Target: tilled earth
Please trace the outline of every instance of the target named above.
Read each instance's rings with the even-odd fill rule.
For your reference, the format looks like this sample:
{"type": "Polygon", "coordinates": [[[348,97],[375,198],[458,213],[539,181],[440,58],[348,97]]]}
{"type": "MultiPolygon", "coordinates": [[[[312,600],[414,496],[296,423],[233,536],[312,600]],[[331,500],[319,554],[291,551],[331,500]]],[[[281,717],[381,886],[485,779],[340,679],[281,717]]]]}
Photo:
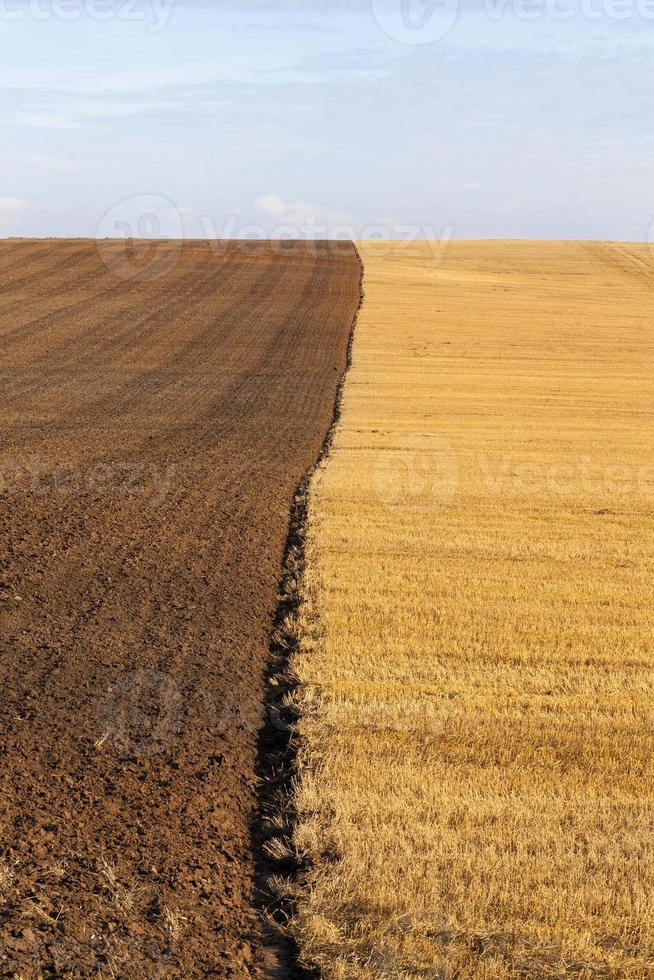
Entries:
{"type": "Polygon", "coordinates": [[[360,265],[350,244],[188,243],[153,244],[27,241],[0,243],[0,977],[259,977],[263,956],[253,896],[254,858],[251,837],[257,797],[255,770],[263,684],[293,490],[315,461],[329,426],[359,297],[360,265]]]}

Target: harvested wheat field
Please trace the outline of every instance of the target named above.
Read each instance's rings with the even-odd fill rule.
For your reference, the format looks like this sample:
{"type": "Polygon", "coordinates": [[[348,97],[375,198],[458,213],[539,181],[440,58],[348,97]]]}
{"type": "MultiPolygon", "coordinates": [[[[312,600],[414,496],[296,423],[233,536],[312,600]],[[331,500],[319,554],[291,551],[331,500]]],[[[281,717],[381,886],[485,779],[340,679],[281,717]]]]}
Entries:
{"type": "Polygon", "coordinates": [[[332,451],[311,484],[299,649],[294,660],[301,711],[294,847],[306,870],[292,926],[306,962],[317,964],[326,978],[654,977],[654,325],[654,259],[645,246],[569,243],[458,243],[442,254],[429,245],[362,245],[366,292],[332,451]]]}
{"type": "Polygon", "coordinates": [[[258,977],[263,953],[254,906],[252,822],[257,803],[257,739],[271,630],[294,489],[316,460],[330,424],[360,292],[360,266],[353,246],[190,243],[133,245],[84,241],[27,241],[0,243],[0,943],[0,977],[258,977]]]}

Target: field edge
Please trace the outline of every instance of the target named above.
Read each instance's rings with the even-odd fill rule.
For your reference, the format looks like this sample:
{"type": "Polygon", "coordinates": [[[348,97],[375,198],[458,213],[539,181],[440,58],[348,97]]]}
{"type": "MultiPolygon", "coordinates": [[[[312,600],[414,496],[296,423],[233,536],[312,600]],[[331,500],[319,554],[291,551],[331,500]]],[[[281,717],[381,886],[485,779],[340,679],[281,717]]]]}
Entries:
{"type": "Polygon", "coordinates": [[[298,700],[299,679],[293,667],[304,631],[302,621],[307,598],[305,591],[306,549],[311,509],[312,486],[330,457],[336,433],[341,421],[344,394],[352,364],[356,331],[365,301],[365,267],[357,243],[351,242],[360,270],[359,303],[352,322],[347,346],[345,367],[336,392],[332,420],[315,463],[304,475],[293,496],[279,589],[279,603],[270,642],[270,655],[264,702],[264,725],[260,733],[258,749],[259,808],[253,834],[253,845],[256,857],[256,887],[264,926],[266,976],[272,980],[319,980],[317,964],[306,961],[294,925],[299,900],[306,885],[304,878],[308,869],[306,859],[294,846],[294,835],[300,816],[294,806],[294,787],[298,778],[297,759],[301,741],[297,732],[297,722],[303,712],[298,700]]]}

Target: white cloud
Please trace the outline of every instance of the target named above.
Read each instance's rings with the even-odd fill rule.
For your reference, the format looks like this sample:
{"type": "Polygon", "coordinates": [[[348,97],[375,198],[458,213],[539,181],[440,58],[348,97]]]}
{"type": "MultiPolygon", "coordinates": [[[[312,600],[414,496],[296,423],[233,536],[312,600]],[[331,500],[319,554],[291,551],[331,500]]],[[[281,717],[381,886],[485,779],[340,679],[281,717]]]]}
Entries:
{"type": "Polygon", "coordinates": [[[284,213],[286,207],[282,198],[274,194],[261,197],[256,201],[256,205],[259,210],[263,212],[280,218],[284,213]]]}
{"type": "Polygon", "coordinates": [[[327,235],[332,231],[342,226],[350,226],[354,223],[351,215],[302,201],[287,202],[278,194],[272,193],[256,199],[255,205],[260,212],[276,219],[280,226],[291,228],[297,231],[299,238],[310,232],[317,231],[327,235]]]}
{"type": "Polygon", "coordinates": [[[29,206],[28,202],[20,199],[7,197],[8,198],[0,198],[0,225],[10,223],[15,217],[19,213],[27,209],[29,206]]]}

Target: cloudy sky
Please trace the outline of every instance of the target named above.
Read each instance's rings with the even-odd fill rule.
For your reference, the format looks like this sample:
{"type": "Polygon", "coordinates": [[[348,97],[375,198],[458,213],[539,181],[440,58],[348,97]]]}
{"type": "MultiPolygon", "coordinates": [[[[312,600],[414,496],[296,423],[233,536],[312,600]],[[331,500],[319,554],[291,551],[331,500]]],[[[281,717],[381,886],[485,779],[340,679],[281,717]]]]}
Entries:
{"type": "Polygon", "coordinates": [[[362,237],[530,237],[647,240],[654,217],[654,0],[381,0],[0,0],[0,235],[107,235],[161,229],[161,233],[227,237],[246,234],[351,235],[362,237]]]}

